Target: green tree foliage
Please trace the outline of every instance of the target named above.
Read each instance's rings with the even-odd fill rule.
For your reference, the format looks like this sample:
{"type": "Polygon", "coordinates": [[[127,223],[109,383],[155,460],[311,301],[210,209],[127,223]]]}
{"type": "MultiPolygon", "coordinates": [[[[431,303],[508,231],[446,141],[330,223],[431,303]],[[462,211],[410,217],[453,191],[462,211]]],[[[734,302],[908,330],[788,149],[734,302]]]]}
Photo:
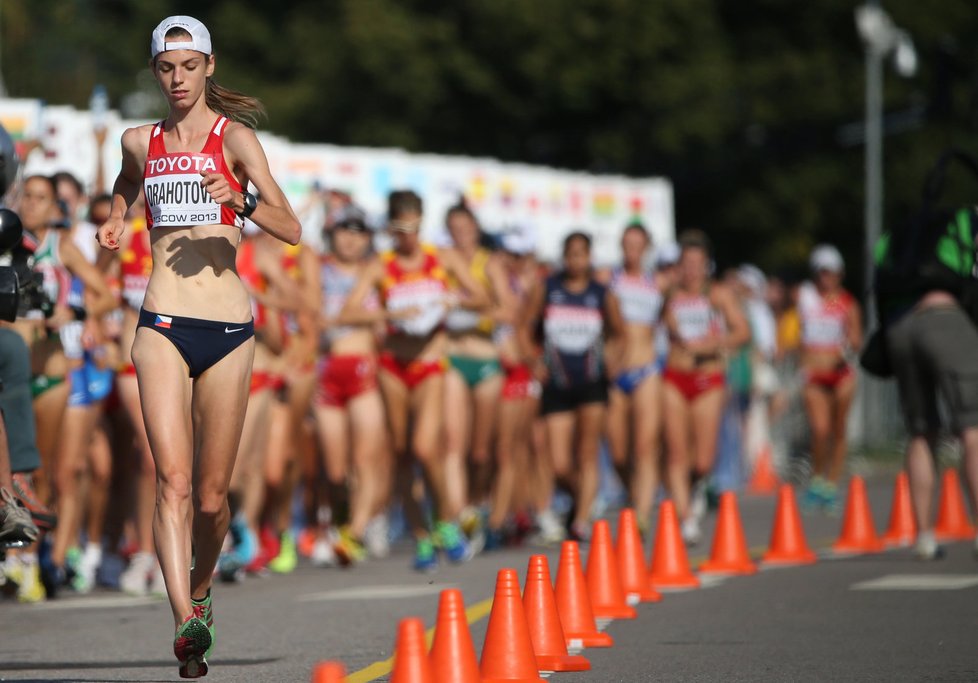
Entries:
{"type": "MultiPolygon", "coordinates": [[[[838,243],[851,263],[851,285],[860,290],[863,236],[863,156],[857,133],[863,114],[864,65],[851,0],[800,3],[785,0],[452,0],[282,0],[273,4],[218,0],[209,3],[153,0],[3,0],[0,21],[3,74],[10,94],[84,106],[95,82],[105,83],[116,106],[134,91],[154,89],[146,67],[150,30],[165,14],[187,12],[205,21],[214,33],[220,82],[263,98],[269,110],[268,128],[297,140],[398,147],[419,151],[480,155],[603,172],[668,175],[675,182],[679,226],[700,225],[715,238],[723,265],[749,260],[774,269],[802,266],[812,245],[823,240],[838,243]]],[[[916,200],[924,173],[942,148],[953,143],[972,148],[978,120],[978,16],[972,0],[943,0],[938,4],[893,0],[884,3],[896,22],[914,35],[922,68],[910,81],[887,72],[885,90],[888,119],[886,182],[888,220],[894,220],[916,200]]]]}

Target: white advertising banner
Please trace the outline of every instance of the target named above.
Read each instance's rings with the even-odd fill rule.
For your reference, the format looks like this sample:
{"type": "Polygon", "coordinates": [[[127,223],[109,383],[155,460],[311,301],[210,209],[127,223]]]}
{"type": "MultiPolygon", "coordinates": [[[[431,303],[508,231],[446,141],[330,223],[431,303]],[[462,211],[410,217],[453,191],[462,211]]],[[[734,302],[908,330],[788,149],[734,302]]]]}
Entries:
{"type": "MultiPolygon", "coordinates": [[[[645,224],[658,244],[674,241],[675,231],[672,187],[668,179],[596,175],[484,158],[407,153],[402,150],[296,143],[271,133],[259,132],[273,174],[292,203],[303,225],[303,238],[318,245],[327,215],[328,190],[351,196],[379,227],[385,222],[388,192],[397,189],[412,189],[423,198],[425,206],[423,233],[426,239],[441,243],[448,239],[443,224],[446,210],[463,198],[478,217],[486,232],[498,234],[518,227],[535,235],[538,255],[546,261],[559,261],[562,240],[572,230],[583,230],[593,237],[595,262],[603,266],[616,260],[621,230],[632,220],[645,224]]],[[[38,100],[0,99],[0,121],[22,147],[30,139],[41,143],[25,160],[24,172],[49,174],[65,170],[74,174],[92,191],[108,191],[121,165],[119,140],[125,128],[147,122],[121,121],[114,111],[106,116],[106,141],[99,155],[91,114],[66,106],[45,106],[38,100]],[[96,187],[96,169],[101,162],[105,187],[96,187]]]]}

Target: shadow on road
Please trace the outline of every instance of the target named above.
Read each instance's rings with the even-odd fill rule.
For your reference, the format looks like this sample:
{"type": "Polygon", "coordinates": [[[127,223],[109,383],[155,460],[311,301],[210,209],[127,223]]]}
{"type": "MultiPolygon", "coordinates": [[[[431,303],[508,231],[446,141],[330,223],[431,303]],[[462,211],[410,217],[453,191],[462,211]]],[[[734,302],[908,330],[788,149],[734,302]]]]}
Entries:
{"type": "MultiPolygon", "coordinates": [[[[122,661],[118,660],[82,662],[3,662],[2,668],[6,671],[52,671],[67,672],[89,670],[98,670],[156,668],[176,668],[176,662],[172,659],[140,661],[122,661]]],[[[111,680],[104,677],[96,678],[80,678],[72,675],[70,678],[1,678],[6,683],[22,683],[44,681],[48,683],[98,683],[111,680]]],[[[257,666],[282,661],[277,657],[265,657],[263,658],[240,658],[215,660],[222,666],[257,666]]],[[[131,681],[136,680],[146,683],[153,683],[157,678],[135,679],[128,675],[117,680],[131,681]]]]}

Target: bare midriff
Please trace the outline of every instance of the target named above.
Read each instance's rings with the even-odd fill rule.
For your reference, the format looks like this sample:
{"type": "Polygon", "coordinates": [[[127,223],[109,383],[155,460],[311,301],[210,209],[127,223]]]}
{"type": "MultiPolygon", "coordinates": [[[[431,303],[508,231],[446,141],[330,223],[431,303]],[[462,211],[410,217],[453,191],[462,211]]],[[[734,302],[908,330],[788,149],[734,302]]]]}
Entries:
{"type": "Polygon", "coordinates": [[[143,304],[145,309],[157,313],[225,322],[249,322],[252,318],[252,308],[248,294],[237,273],[235,260],[241,232],[237,227],[226,225],[207,225],[187,227],[155,227],[150,231],[154,266],[143,304]]]}

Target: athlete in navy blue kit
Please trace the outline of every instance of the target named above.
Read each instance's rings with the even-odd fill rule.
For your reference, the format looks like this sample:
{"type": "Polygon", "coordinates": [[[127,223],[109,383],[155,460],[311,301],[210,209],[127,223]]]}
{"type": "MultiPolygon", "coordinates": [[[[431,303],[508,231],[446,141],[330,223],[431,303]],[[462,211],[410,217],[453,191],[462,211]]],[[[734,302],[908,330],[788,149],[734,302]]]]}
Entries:
{"type": "Polygon", "coordinates": [[[591,238],[585,233],[573,232],[564,241],[564,269],[550,277],[532,293],[520,328],[523,351],[526,357],[533,356],[539,321],[543,324],[543,356],[535,362],[536,375],[543,385],[541,412],[545,419],[550,453],[557,483],[575,494],[575,509],[569,521],[570,536],[578,540],[587,540],[591,506],[596,496],[599,483],[598,457],[608,395],[608,377],[616,375],[620,361],[620,339],[623,323],[617,298],[603,285],[594,279],[591,264],[591,238]]]}
{"type": "Polygon", "coordinates": [[[291,244],[299,243],[300,225],[285,196],[269,172],[268,162],[252,127],[263,110],[259,101],[217,85],[212,79],[216,63],[207,28],[193,17],[177,16],[166,18],[153,32],[150,65],[170,108],[165,121],[129,129],[122,136],[122,169],[114,185],[110,219],[99,228],[97,237],[102,247],[118,251],[126,212],[143,188],[154,263],[131,353],[138,380],[144,422],[157,470],[157,502],[154,524],[155,542],[176,626],[174,649],[183,678],[207,675],[207,657],[214,639],[210,592],[211,579],[230,520],[227,492],[246,410],[254,349],[251,301],[234,267],[243,219],[248,217],[268,233],[291,244]],[[261,201],[245,190],[250,182],[259,190],[261,201]]]}

